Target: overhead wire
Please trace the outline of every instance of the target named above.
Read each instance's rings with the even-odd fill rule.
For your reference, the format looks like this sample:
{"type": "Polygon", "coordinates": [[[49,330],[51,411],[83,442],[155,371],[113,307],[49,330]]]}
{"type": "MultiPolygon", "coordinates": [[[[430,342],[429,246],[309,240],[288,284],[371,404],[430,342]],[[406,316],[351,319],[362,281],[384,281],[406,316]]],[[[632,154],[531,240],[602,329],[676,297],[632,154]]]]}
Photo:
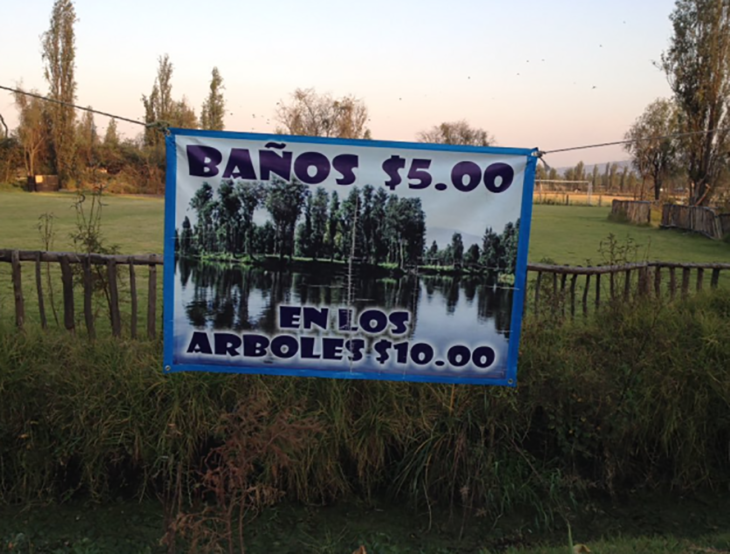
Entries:
{"type": "Polygon", "coordinates": [[[21,94],[42,100],[48,102],[89,112],[122,121],[143,126],[147,128],[156,128],[167,129],[167,124],[163,122],[158,122],[146,123],[136,120],[102,111],[51,98],[38,94],[11,87],[0,85],[0,89],[14,93],[21,94]]]}
{"type": "MultiPolygon", "coordinates": [[[[581,150],[599,148],[668,139],[730,131],[730,127],[722,127],[714,129],[688,132],[683,132],[647,137],[583,145],[547,150],[538,150],[537,157],[549,168],[544,156],[551,154],[581,150]]],[[[95,109],[51,98],[38,94],[11,87],[0,85],[0,89],[14,93],[30,96],[48,102],[66,106],[126,122],[150,128],[157,128],[166,132],[169,125],[165,122],[159,121],[147,123],[95,109]]]]}

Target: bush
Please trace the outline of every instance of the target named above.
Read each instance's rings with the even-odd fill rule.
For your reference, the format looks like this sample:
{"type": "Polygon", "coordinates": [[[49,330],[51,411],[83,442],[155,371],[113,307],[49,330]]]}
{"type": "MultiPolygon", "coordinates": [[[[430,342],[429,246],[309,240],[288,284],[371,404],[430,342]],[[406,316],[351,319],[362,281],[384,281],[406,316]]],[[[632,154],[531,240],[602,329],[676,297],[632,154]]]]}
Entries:
{"type": "Polygon", "coordinates": [[[102,339],[92,343],[69,335],[0,329],[0,499],[5,502],[69,498],[80,491],[99,500],[117,494],[144,495],[185,488],[192,497],[207,455],[228,442],[224,424],[240,406],[266,404],[266,418],[296,417],[320,430],[317,439],[303,448],[291,448],[287,465],[270,472],[264,459],[254,463],[253,481],[285,490],[290,497],[307,502],[327,502],[353,494],[364,497],[385,492],[428,506],[436,502],[501,513],[518,505],[531,505],[547,524],[568,500],[592,491],[614,494],[635,488],[699,490],[730,485],[727,445],[730,440],[730,292],[717,291],[668,306],[651,300],[609,307],[584,320],[569,321],[532,315],[523,326],[518,389],[193,373],[162,376],[161,343],[102,339]]]}

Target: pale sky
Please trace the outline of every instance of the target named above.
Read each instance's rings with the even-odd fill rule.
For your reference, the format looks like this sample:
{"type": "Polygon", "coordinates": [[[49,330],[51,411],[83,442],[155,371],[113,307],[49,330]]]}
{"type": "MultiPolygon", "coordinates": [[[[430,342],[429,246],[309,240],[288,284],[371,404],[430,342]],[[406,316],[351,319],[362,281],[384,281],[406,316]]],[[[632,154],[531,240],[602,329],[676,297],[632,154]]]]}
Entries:
{"type": "MultiPolygon", "coordinates": [[[[671,96],[665,75],[653,65],[668,46],[674,0],[448,0],[371,0],[364,2],[317,0],[284,0],[264,2],[221,0],[195,2],[188,0],[76,0],[76,28],[78,103],[131,118],[143,118],[141,95],[151,92],[159,56],[168,53],[174,66],[173,98],[185,96],[198,113],[208,90],[211,69],[217,65],[224,79],[227,104],[226,129],[237,131],[274,132],[276,102],[284,100],[298,87],[339,95],[354,94],[367,104],[374,139],[414,141],[418,132],[441,122],[462,119],[495,135],[499,146],[546,150],[622,139],[627,129],[653,99],[671,96]]],[[[46,93],[39,36],[47,29],[53,0],[0,1],[0,85],[22,85],[46,93]]],[[[620,146],[547,156],[548,163],[558,166],[599,163],[628,158],[620,146]]],[[[0,112],[12,128],[18,123],[10,93],[0,90],[0,112]]],[[[142,130],[131,124],[119,124],[123,133],[131,138],[142,130]]],[[[102,134],[107,118],[95,117],[102,134]]]]}

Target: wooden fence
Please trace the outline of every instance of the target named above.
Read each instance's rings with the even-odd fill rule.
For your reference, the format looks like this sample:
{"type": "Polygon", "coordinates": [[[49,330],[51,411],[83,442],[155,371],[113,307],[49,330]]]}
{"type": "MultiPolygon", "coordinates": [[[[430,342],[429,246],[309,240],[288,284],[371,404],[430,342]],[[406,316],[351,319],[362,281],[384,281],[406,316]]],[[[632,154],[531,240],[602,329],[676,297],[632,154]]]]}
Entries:
{"type": "Polygon", "coordinates": [[[638,224],[650,224],[651,218],[651,202],[645,201],[619,200],[615,199],[612,201],[611,218],[625,219],[631,223],[638,224]]]}
{"type": "Polygon", "coordinates": [[[571,316],[575,315],[578,302],[584,315],[593,307],[598,308],[607,301],[627,301],[634,295],[664,297],[674,300],[678,295],[685,298],[694,290],[700,292],[705,286],[705,275],[709,272],[710,288],[714,289],[718,287],[721,271],[730,271],[730,263],[704,263],[643,262],[622,265],[589,267],[561,266],[541,264],[528,264],[528,272],[536,276],[533,282],[534,292],[530,291],[526,303],[531,301],[530,308],[537,312],[547,303],[551,309],[559,308],[563,312],[569,310],[571,316]]]}
{"type": "MultiPolygon", "coordinates": [[[[158,334],[158,267],[164,263],[160,255],[137,255],[133,256],[9,250],[0,250],[0,262],[10,263],[11,269],[12,301],[6,303],[0,297],[0,312],[13,304],[15,324],[22,329],[26,323],[26,292],[23,285],[23,270],[32,267],[37,308],[41,327],[45,329],[48,325],[46,298],[53,290],[43,290],[43,269],[46,264],[58,264],[62,286],[62,319],[64,327],[71,332],[76,331],[76,308],[74,281],[82,284],[84,323],[89,337],[96,337],[96,317],[92,302],[96,285],[102,280],[108,321],[113,335],[118,337],[122,335],[122,302],[130,308],[123,314],[129,316],[129,337],[138,337],[139,300],[144,296],[138,287],[137,266],[147,266],[147,336],[152,339],[158,334]],[[124,294],[129,296],[122,301],[119,284],[122,280],[126,285],[124,294]]],[[[536,312],[548,309],[575,316],[577,308],[585,314],[610,301],[628,300],[632,295],[666,297],[672,300],[679,296],[685,297],[693,291],[702,291],[709,276],[709,288],[717,288],[722,270],[730,273],[730,263],[704,263],[643,262],[623,265],[588,267],[528,264],[528,289],[525,308],[536,312]]]]}
{"type": "Polygon", "coordinates": [[[718,214],[713,208],[698,206],[690,206],[667,204],[663,206],[661,227],[670,228],[677,228],[700,233],[710,238],[720,240],[730,233],[730,214],[718,214]]]}
{"type": "Polygon", "coordinates": [[[74,253],[8,250],[0,250],[0,262],[10,263],[16,325],[22,329],[26,320],[25,297],[22,278],[24,262],[32,262],[34,267],[35,289],[37,297],[37,307],[41,326],[45,329],[48,325],[46,298],[53,290],[43,292],[43,263],[59,264],[61,275],[63,306],[63,324],[66,329],[72,332],[76,329],[73,264],[77,267],[77,279],[83,283],[83,309],[85,326],[90,337],[96,336],[93,296],[97,284],[103,281],[112,333],[118,337],[122,335],[122,316],[119,285],[121,273],[125,268],[128,274],[130,313],[129,334],[136,339],[139,307],[136,266],[148,266],[147,291],[147,336],[152,339],[157,335],[158,301],[158,287],[157,266],[162,264],[162,257],[157,255],[137,255],[133,256],[92,254],[86,255],[74,253]]]}

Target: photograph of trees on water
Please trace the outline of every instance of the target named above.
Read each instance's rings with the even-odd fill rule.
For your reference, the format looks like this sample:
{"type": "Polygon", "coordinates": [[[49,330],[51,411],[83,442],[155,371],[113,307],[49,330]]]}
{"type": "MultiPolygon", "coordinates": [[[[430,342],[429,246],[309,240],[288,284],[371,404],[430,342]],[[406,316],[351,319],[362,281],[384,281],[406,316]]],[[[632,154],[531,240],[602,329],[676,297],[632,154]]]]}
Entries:
{"type": "Polygon", "coordinates": [[[517,347],[522,309],[518,273],[525,273],[527,232],[520,224],[523,214],[529,214],[535,158],[530,150],[460,147],[332,140],[175,130],[167,143],[174,152],[167,202],[174,204],[174,219],[167,222],[167,244],[174,248],[174,262],[170,263],[166,324],[173,327],[166,337],[174,337],[166,349],[168,371],[196,370],[269,373],[355,378],[465,382],[515,385],[516,358],[509,352],[517,347]]]}

